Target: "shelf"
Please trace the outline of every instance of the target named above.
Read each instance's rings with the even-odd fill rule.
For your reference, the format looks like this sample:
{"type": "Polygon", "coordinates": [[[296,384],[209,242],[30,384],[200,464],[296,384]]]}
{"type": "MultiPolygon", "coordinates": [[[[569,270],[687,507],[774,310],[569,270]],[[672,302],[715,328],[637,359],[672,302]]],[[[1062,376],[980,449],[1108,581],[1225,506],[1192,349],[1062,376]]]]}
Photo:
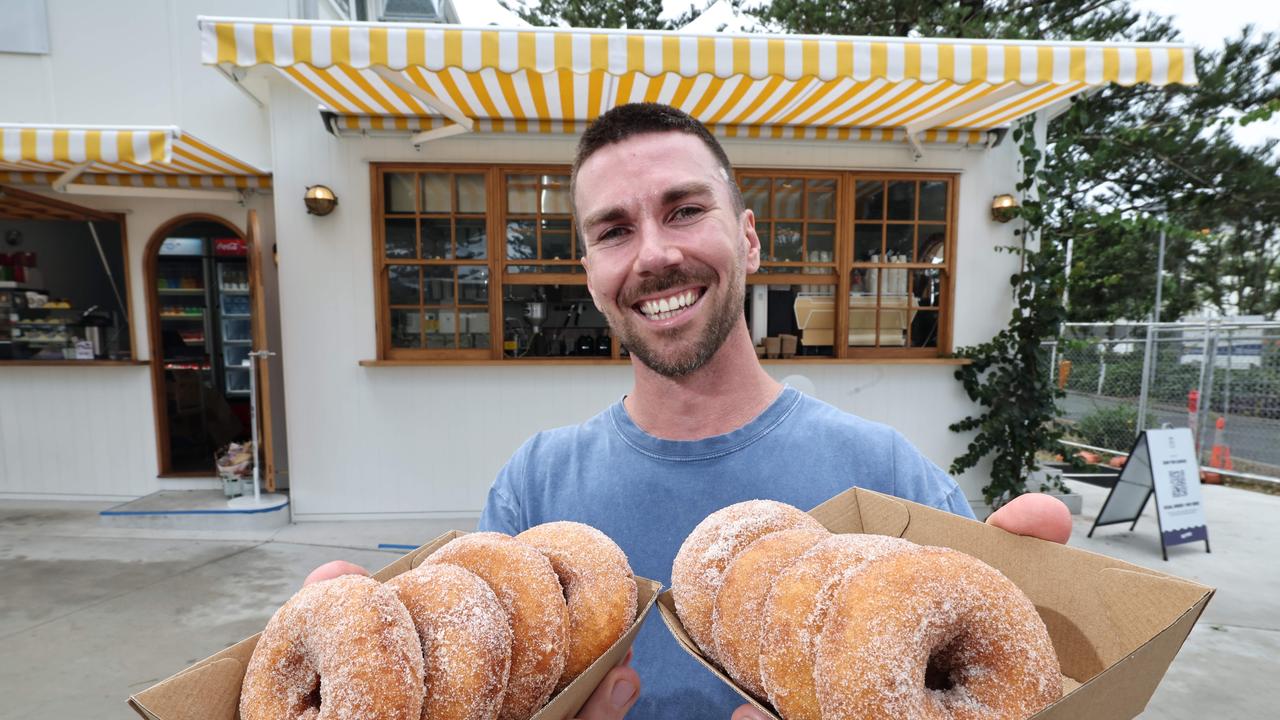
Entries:
{"type": "Polygon", "coordinates": [[[30,344],[57,344],[66,345],[72,340],[68,339],[36,339],[15,338],[11,339],[13,343],[30,344]]]}
{"type": "Polygon", "coordinates": [[[228,295],[240,295],[242,296],[251,294],[249,290],[245,290],[224,288],[219,288],[221,294],[228,295]]]}
{"type": "Polygon", "coordinates": [[[204,288],[157,288],[157,293],[168,295],[187,295],[191,296],[202,295],[206,292],[204,288]]]}
{"type": "Polygon", "coordinates": [[[179,321],[204,321],[204,314],[200,314],[198,315],[161,315],[160,320],[179,321]]]}
{"type": "Polygon", "coordinates": [[[223,342],[224,345],[246,345],[251,344],[252,340],[247,339],[243,340],[228,339],[224,339],[223,342]]]}
{"type": "Polygon", "coordinates": [[[220,316],[225,319],[250,319],[252,315],[248,314],[236,314],[224,313],[220,316]]]}

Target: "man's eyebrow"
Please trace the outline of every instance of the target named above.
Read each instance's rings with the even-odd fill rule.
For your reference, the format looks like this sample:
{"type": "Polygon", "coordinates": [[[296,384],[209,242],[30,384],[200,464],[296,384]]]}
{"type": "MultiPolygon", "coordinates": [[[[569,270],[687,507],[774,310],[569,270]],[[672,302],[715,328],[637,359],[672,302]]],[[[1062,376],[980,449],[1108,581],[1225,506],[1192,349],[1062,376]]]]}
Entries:
{"type": "Polygon", "coordinates": [[[597,225],[612,222],[623,218],[627,216],[626,210],[619,206],[615,206],[594,213],[590,215],[583,221],[582,226],[584,229],[593,227],[597,225]]]}
{"type": "Polygon", "coordinates": [[[713,187],[708,183],[700,181],[693,181],[670,188],[663,193],[662,200],[663,205],[670,205],[692,196],[706,194],[710,195],[714,193],[713,187]]]}

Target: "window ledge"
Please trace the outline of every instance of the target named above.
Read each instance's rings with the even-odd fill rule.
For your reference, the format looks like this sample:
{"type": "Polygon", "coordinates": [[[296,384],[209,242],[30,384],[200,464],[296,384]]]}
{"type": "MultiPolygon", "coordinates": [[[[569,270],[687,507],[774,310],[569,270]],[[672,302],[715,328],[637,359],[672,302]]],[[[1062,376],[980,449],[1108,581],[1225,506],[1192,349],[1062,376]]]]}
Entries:
{"type": "Polygon", "coordinates": [[[90,366],[99,367],[108,366],[112,367],[149,366],[151,361],[145,360],[11,360],[0,360],[0,367],[42,367],[55,366],[59,367],[82,366],[90,366]]]}
{"type": "MultiPolygon", "coordinates": [[[[534,366],[573,366],[592,365],[617,366],[630,364],[630,360],[601,358],[591,359],[539,358],[535,359],[475,360],[452,360],[442,359],[420,360],[384,360],[368,359],[359,361],[360,367],[457,366],[498,366],[511,367],[534,366]]],[[[972,364],[970,359],[949,357],[935,358],[849,358],[798,357],[787,359],[760,359],[763,365],[929,365],[958,366],[972,364]]]]}

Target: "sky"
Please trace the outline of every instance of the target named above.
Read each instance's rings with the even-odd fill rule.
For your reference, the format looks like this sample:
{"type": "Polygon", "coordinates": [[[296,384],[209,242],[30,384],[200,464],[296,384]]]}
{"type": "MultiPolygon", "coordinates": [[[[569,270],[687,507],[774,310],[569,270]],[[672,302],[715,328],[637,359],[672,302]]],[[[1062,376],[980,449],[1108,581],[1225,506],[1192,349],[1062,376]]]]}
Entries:
{"type": "MultiPolygon", "coordinates": [[[[1134,7],[1172,17],[1174,25],[1186,40],[1209,49],[1221,49],[1224,38],[1237,36],[1245,24],[1254,24],[1256,32],[1280,32],[1280,13],[1275,8],[1275,0],[1131,0],[1134,7]]],[[[495,24],[509,26],[526,25],[515,14],[503,8],[497,0],[460,0],[455,3],[463,25],[484,25],[495,24]]],[[[713,32],[727,24],[730,30],[748,29],[755,24],[735,17],[729,9],[727,0],[718,0],[712,8],[689,27],[691,31],[713,32]]],[[[1234,134],[1241,143],[1248,146],[1256,145],[1265,139],[1280,137],[1280,117],[1273,117],[1270,121],[1237,128],[1234,134]]],[[[708,0],[664,0],[665,15],[676,16],[695,3],[702,4],[708,0]]]]}

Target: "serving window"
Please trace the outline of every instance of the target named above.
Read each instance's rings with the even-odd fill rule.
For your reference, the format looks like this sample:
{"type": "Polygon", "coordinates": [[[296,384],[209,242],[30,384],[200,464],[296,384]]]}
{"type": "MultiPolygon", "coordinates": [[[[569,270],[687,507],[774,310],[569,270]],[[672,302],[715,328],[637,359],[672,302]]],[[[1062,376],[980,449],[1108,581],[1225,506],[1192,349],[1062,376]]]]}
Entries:
{"type": "MultiPolygon", "coordinates": [[[[376,164],[372,166],[379,361],[601,361],[626,357],[590,298],[580,260],[584,251],[571,212],[568,168],[551,166],[376,164]]],[[[749,277],[745,313],[761,354],[825,358],[930,358],[950,353],[955,176],[815,171],[748,170],[736,173],[746,206],[753,210],[761,243],[761,269],[749,277]]]]}

